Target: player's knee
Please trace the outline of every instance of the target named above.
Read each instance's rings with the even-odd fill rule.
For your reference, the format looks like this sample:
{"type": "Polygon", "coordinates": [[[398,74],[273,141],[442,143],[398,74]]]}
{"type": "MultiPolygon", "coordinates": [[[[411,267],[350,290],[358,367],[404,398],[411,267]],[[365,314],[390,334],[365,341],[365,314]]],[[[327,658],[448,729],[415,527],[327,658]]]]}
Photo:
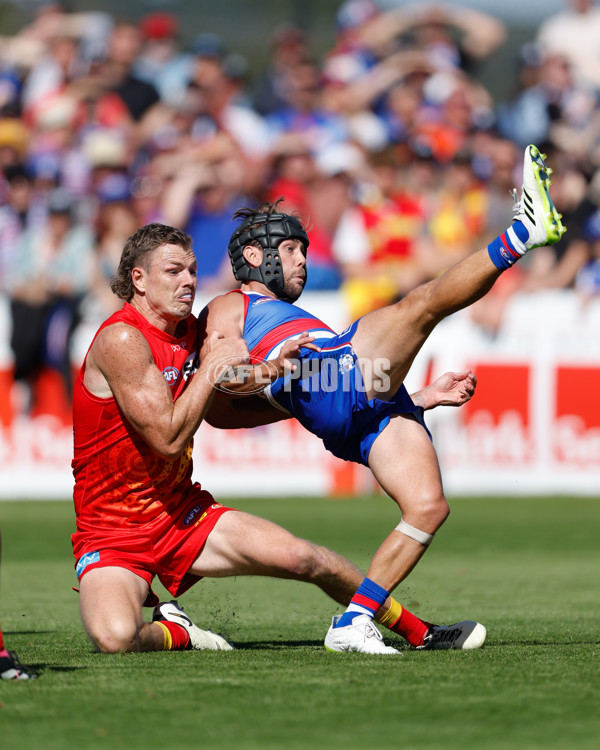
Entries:
{"type": "Polygon", "coordinates": [[[102,653],[120,653],[125,651],[132,650],[138,635],[138,627],[133,623],[115,618],[110,622],[98,627],[88,629],[88,636],[98,651],[102,653]]]}
{"type": "Polygon", "coordinates": [[[304,540],[297,539],[294,545],[288,549],[287,564],[288,571],[292,576],[301,580],[311,580],[318,576],[323,566],[323,562],[319,553],[319,548],[304,540]]]}
{"type": "Polygon", "coordinates": [[[410,523],[414,523],[417,527],[433,531],[437,530],[446,520],[450,512],[450,507],[444,495],[438,492],[421,497],[417,507],[412,512],[402,515],[410,523]]]}

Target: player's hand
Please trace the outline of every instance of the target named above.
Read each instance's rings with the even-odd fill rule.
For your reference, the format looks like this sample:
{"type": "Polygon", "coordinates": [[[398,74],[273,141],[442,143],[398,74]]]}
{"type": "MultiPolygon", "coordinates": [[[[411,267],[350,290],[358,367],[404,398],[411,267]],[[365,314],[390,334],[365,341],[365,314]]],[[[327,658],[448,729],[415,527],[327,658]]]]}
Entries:
{"type": "Polygon", "coordinates": [[[225,376],[238,366],[248,364],[250,360],[248,348],[245,341],[241,338],[225,337],[216,332],[212,332],[205,341],[201,366],[214,386],[220,383],[225,376]]]}
{"type": "Polygon", "coordinates": [[[461,406],[469,401],[474,395],[477,383],[477,378],[469,369],[458,372],[447,372],[413,396],[413,401],[425,409],[430,409],[440,405],[449,406],[461,406]]]}
{"type": "Polygon", "coordinates": [[[304,332],[295,339],[286,341],[282,346],[277,357],[273,360],[269,360],[269,365],[272,365],[270,376],[274,380],[297,369],[300,355],[301,349],[307,349],[318,352],[321,348],[313,343],[315,339],[308,332],[304,332]]]}

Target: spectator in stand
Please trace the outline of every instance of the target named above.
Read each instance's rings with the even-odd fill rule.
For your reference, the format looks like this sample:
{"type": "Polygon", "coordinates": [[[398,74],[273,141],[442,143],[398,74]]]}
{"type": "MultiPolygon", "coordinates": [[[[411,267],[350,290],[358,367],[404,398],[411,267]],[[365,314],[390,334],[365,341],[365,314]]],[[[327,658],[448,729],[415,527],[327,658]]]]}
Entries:
{"type": "Polygon", "coordinates": [[[12,323],[11,342],[15,363],[15,380],[23,386],[25,411],[33,405],[35,383],[42,367],[47,366],[59,372],[63,380],[67,397],[71,395],[70,339],[80,319],[80,306],[85,295],[89,290],[91,253],[94,244],[90,228],[77,222],[71,197],[62,188],[57,188],[49,195],[47,226],[30,229],[23,234],[20,248],[8,274],[7,285],[10,294],[12,323]]]}
{"type": "Polygon", "coordinates": [[[397,53],[381,65],[394,65],[399,74],[390,83],[380,103],[380,114],[387,127],[389,140],[394,143],[407,144],[416,132],[426,113],[426,106],[424,92],[425,83],[434,72],[422,53],[397,53]]]}
{"type": "Polygon", "coordinates": [[[132,179],[130,190],[131,194],[132,207],[136,216],[136,222],[138,227],[151,223],[163,223],[164,212],[163,207],[163,199],[166,183],[169,178],[169,174],[164,174],[153,159],[150,159],[147,164],[140,168],[132,179]]]}
{"type": "Polygon", "coordinates": [[[71,12],[62,2],[54,0],[43,0],[35,3],[33,20],[14,35],[0,38],[0,59],[20,80],[17,90],[25,79],[31,78],[30,90],[39,92],[60,91],[64,82],[85,74],[95,63],[105,55],[109,36],[113,27],[113,20],[109,13],[98,11],[71,12]],[[70,49],[74,43],[77,50],[70,49]]]}
{"type": "Polygon", "coordinates": [[[293,24],[283,24],[275,28],[271,38],[270,56],[265,70],[259,75],[254,88],[253,106],[259,114],[266,116],[288,105],[288,93],[293,72],[296,67],[310,59],[308,41],[305,31],[293,24]]]}
{"type": "Polygon", "coordinates": [[[450,163],[459,152],[467,148],[476,129],[489,126],[493,119],[493,102],[487,90],[460,71],[437,73],[429,77],[423,86],[424,110],[412,133],[412,137],[428,145],[436,159],[442,163],[450,163]]]}
{"type": "Polygon", "coordinates": [[[536,83],[520,91],[517,96],[497,108],[498,126],[501,133],[521,146],[534,142],[553,140],[557,128],[565,132],[561,140],[565,145],[572,141],[574,152],[578,149],[577,140],[581,141],[583,133],[587,128],[597,106],[596,93],[594,89],[577,82],[573,77],[569,59],[562,53],[547,51],[539,54],[536,83]]]}
{"type": "Polygon", "coordinates": [[[32,205],[32,181],[29,172],[20,164],[6,166],[3,171],[2,200],[0,206],[0,291],[6,291],[7,277],[18,253],[22,235],[24,231],[35,223],[36,212],[32,205]]]}
{"type": "Polygon", "coordinates": [[[303,62],[292,71],[287,105],[269,115],[266,119],[270,128],[272,141],[277,141],[283,134],[290,133],[299,135],[307,139],[315,155],[332,144],[346,141],[349,134],[347,122],[343,116],[324,107],[321,86],[321,73],[319,68],[314,62],[303,62]]]}
{"type": "Polygon", "coordinates": [[[192,70],[193,55],[181,51],[179,41],[179,24],[177,19],[172,13],[157,11],[143,17],[140,24],[143,40],[141,51],[133,63],[132,71],[135,77],[152,85],[156,88],[162,101],[171,105],[177,105],[184,99],[187,86],[192,70]]]}
{"type": "Polygon", "coordinates": [[[69,90],[49,97],[32,110],[29,147],[26,161],[38,179],[56,183],[67,189],[70,194],[82,198],[86,196],[90,187],[91,170],[89,162],[81,146],[80,135],[83,124],[83,112],[79,98],[69,90]]]}
{"type": "Polygon", "coordinates": [[[27,153],[30,135],[29,130],[20,118],[12,106],[8,104],[0,112],[0,171],[8,167],[20,165],[24,163],[27,153]]]}
{"type": "Polygon", "coordinates": [[[565,0],[565,9],[547,18],[540,26],[535,40],[545,53],[555,53],[566,57],[572,67],[575,78],[578,83],[592,86],[595,90],[600,90],[600,49],[598,42],[600,35],[600,7],[595,0],[565,0]]]}
{"type": "Polygon", "coordinates": [[[134,75],[133,67],[142,50],[143,39],[141,29],[132,23],[122,22],[115,25],[108,42],[107,56],[99,65],[97,70],[92,77],[104,92],[117,98],[124,107],[127,114],[134,123],[140,123],[160,101],[160,96],[154,85],[138,78],[134,75]]]}
{"type": "Polygon", "coordinates": [[[474,173],[486,187],[487,197],[487,211],[485,232],[491,236],[496,236],[501,232],[501,228],[507,226],[512,220],[513,210],[512,187],[520,180],[521,156],[518,146],[512,141],[503,137],[497,132],[493,130],[482,130],[474,133],[471,142],[472,157],[471,164],[474,173]]]}
{"type": "Polygon", "coordinates": [[[196,115],[191,134],[196,140],[205,141],[222,132],[228,134],[237,144],[244,159],[248,162],[247,166],[254,163],[261,167],[268,153],[270,143],[268,130],[264,119],[256,112],[244,103],[244,83],[243,61],[238,57],[226,54],[222,41],[216,35],[202,34],[194,42],[195,60],[190,85],[192,93],[196,95],[196,115]]]}
{"type": "Polygon", "coordinates": [[[378,4],[370,0],[345,0],[339,7],[336,14],[335,43],[333,48],[326,57],[334,57],[339,55],[350,56],[364,74],[371,69],[380,59],[374,50],[370,40],[369,32],[372,26],[380,16],[381,12],[378,4]]]}
{"type": "Polygon", "coordinates": [[[466,149],[458,152],[442,172],[440,181],[434,196],[430,203],[430,213],[427,217],[427,232],[437,251],[439,266],[431,268],[431,277],[475,251],[487,239],[489,199],[487,187],[478,177],[473,169],[471,152],[466,149]]]}
{"type": "Polygon", "coordinates": [[[374,110],[376,101],[382,92],[387,88],[388,80],[383,64],[376,66],[366,73],[362,72],[354,59],[348,55],[337,55],[329,58],[323,68],[320,81],[321,90],[320,105],[323,113],[339,119],[343,124],[343,132],[340,128],[340,136],[350,142],[356,143],[367,151],[380,151],[388,144],[388,129],[385,122],[374,110]]]}
{"type": "Polygon", "coordinates": [[[356,148],[345,144],[335,145],[323,151],[319,158],[315,159],[305,139],[300,135],[289,134],[283,136],[273,149],[273,166],[269,189],[266,194],[269,201],[273,202],[283,197],[283,211],[290,214],[296,212],[309,219],[311,227],[311,269],[305,288],[310,291],[338,290],[341,282],[341,274],[332,249],[333,236],[342,215],[351,202],[351,174],[362,160],[362,153],[356,148]]]}
{"type": "Polygon", "coordinates": [[[78,40],[63,30],[62,32],[50,40],[47,51],[29,72],[24,83],[22,95],[23,108],[26,115],[34,113],[39,107],[43,107],[47,100],[64,92],[69,83],[77,74],[81,74],[78,40]]]}
{"type": "Polygon", "coordinates": [[[231,233],[231,212],[244,204],[243,185],[245,176],[243,155],[237,143],[228,135],[222,132],[203,143],[179,152],[179,165],[175,168],[165,189],[162,207],[164,219],[169,224],[183,229],[191,236],[198,263],[198,288],[212,291],[221,290],[235,284],[227,251],[229,237],[231,233]]]}
{"type": "Polygon", "coordinates": [[[342,217],[333,241],[333,249],[344,279],[343,290],[348,300],[352,319],[397,300],[427,278],[422,262],[425,216],[421,197],[405,187],[407,181],[403,180],[396,147],[390,146],[383,151],[369,155],[369,182],[362,187],[362,198],[347,210],[342,217]]]}
{"type": "Polygon", "coordinates": [[[471,75],[476,72],[477,63],[491,55],[505,42],[507,35],[506,27],[497,17],[472,8],[455,4],[433,4],[420,2],[394,8],[373,18],[363,33],[364,42],[383,56],[398,48],[421,50],[430,64],[436,71],[462,70],[471,75]]]}
{"type": "Polygon", "coordinates": [[[93,311],[93,316],[102,321],[120,307],[110,289],[110,284],[117,271],[124,243],[138,228],[137,216],[132,204],[131,181],[128,175],[121,173],[105,175],[96,188],[98,203],[95,225],[95,241],[94,252],[91,259],[90,284],[90,292],[86,301],[87,315],[93,311]]]}

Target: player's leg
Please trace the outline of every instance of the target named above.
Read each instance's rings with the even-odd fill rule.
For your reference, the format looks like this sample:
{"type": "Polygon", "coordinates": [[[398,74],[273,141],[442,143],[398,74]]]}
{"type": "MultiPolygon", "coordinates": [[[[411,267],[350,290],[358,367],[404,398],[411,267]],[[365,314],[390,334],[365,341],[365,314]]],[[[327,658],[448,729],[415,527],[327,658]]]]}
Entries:
{"type": "Polygon", "coordinates": [[[247,513],[232,510],[222,515],[216,523],[198,557],[191,567],[189,573],[206,577],[223,577],[245,575],[256,575],[298,580],[315,584],[336,601],[346,604],[363,576],[359,569],[338,554],[324,547],[296,537],[285,529],[272,522],[247,513]]]}
{"type": "Polygon", "coordinates": [[[125,651],[146,651],[163,650],[165,637],[163,628],[156,623],[144,623],[142,606],[149,591],[149,584],[142,578],[131,571],[120,567],[113,566],[95,568],[88,571],[80,578],[80,609],[83,625],[91,641],[99,651],[106,653],[115,653],[125,651]]]}
{"type": "MultiPolygon", "coordinates": [[[[390,362],[385,368],[389,378],[386,382],[386,390],[390,395],[395,393],[405,378],[416,355],[431,332],[440,321],[449,315],[472,304],[488,292],[502,272],[532,248],[557,242],[565,231],[549,194],[549,172],[536,146],[529,146],[524,153],[523,187],[520,199],[515,202],[515,220],[512,226],[489,245],[451,267],[439,277],[415,289],[398,303],[373,312],[361,319],[352,341],[358,358],[372,362],[378,360],[390,362]]],[[[368,396],[386,397],[379,390],[381,382],[370,382],[370,372],[366,372],[368,396]]]]}
{"type": "MultiPolygon", "coordinates": [[[[365,579],[356,591],[346,612],[339,618],[335,619],[325,641],[331,645],[343,642],[357,625],[363,625],[365,619],[373,616],[378,606],[411,571],[418,562],[449,513],[449,508],[444,495],[436,454],[428,435],[417,421],[406,416],[396,414],[374,442],[369,455],[369,466],[381,486],[397,503],[402,513],[402,521],[386,538],[373,557],[365,579]]],[[[485,640],[486,630],[479,622],[467,621],[445,627],[422,621],[400,608],[396,623],[390,622],[391,612],[381,620],[388,627],[403,634],[416,648],[454,648],[467,649],[480,647],[485,640]]]]}
{"type": "Polygon", "coordinates": [[[362,365],[368,397],[386,398],[386,393],[393,396],[404,381],[417,354],[437,324],[450,314],[471,304],[485,295],[502,272],[493,265],[486,250],[481,250],[464,259],[437,278],[414,289],[399,302],[372,312],[360,319],[352,341],[353,348],[362,365]],[[383,372],[386,379],[373,376],[383,372]],[[367,363],[376,363],[375,367],[367,367],[367,363]]]}
{"type": "MultiPolygon", "coordinates": [[[[365,575],[345,558],[326,548],[298,538],[283,528],[269,521],[239,511],[229,511],[220,518],[190,571],[194,574],[210,577],[221,577],[239,575],[259,575],[298,580],[315,584],[337,602],[347,606],[365,575]]],[[[393,597],[387,597],[378,610],[375,619],[415,645],[413,636],[417,628],[428,629],[421,620],[404,608],[393,597]]],[[[362,640],[352,649],[373,653],[396,653],[396,649],[385,647],[377,630],[373,626],[366,644],[364,630],[360,635],[362,640]]]]}
{"type": "Polygon", "coordinates": [[[449,515],[449,507],[444,494],[436,452],[426,431],[420,423],[408,416],[396,415],[391,420],[374,442],[369,455],[369,466],[374,476],[383,489],[398,505],[402,513],[402,521],[420,533],[414,532],[402,525],[401,530],[394,529],[384,541],[373,557],[367,574],[389,591],[393,590],[411,571],[425,552],[434,535],[449,515]]]}
{"type": "Polygon", "coordinates": [[[99,651],[107,653],[194,649],[231,650],[231,646],[219,635],[198,628],[175,602],[164,602],[155,607],[152,622],[144,622],[142,607],[150,589],[150,582],[128,569],[115,564],[87,569],[80,577],[80,608],[83,625],[91,641],[99,651]]]}

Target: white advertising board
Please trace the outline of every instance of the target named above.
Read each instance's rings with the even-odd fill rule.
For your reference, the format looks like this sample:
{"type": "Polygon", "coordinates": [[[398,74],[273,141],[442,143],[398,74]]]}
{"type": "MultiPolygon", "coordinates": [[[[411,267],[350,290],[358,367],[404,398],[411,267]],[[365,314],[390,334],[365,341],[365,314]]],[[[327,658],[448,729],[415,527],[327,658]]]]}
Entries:
{"type": "MultiPolygon", "coordinates": [[[[583,306],[571,292],[516,295],[509,305],[499,335],[489,339],[472,321],[468,310],[458,313],[438,326],[419,355],[406,382],[412,392],[446,370],[472,369],[478,376],[477,396],[466,406],[458,409],[443,406],[426,415],[440,459],[446,492],[450,495],[505,495],[559,494],[598,495],[600,484],[600,303],[583,306]]],[[[292,420],[250,430],[218,431],[204,424],[197,433],[194,450],[195,478],[218,498],[237,498],[251,496],[315,495],[327,496],[360,493],[374,488],[368,470],[333,458],[319,441],[292,420]]],[[[0,498],[68,498],[71,494],[72,427],[64,404],[56,403],[50,376],[35,414],[18,414],[11,383],[6,303],[0,306],[0,498]]],[[[349,323],[341,296],[334,294],[305,295],[302,305],[339,331],[349,323]]],[[[90,323],[79,330],[73,354],[74,364],[80,362],[97,324],[90,323]]]]}

